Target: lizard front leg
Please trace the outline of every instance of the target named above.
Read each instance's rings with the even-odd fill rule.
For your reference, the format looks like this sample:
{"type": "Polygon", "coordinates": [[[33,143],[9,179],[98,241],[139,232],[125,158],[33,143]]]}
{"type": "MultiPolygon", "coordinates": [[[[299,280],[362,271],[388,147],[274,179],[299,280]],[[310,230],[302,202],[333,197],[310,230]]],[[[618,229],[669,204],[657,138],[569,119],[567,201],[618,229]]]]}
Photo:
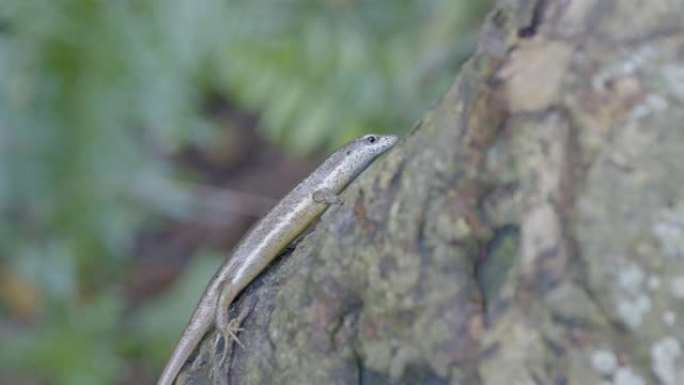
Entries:
{"type": "Polygon", "coordinates": [[[312,195],[312,199],[317,203],[325,203],[331,205],[341,205],[345,202],[340,196],[336,194],[331,190],[327,188],[323,188],[315,191],[312,195]]]}

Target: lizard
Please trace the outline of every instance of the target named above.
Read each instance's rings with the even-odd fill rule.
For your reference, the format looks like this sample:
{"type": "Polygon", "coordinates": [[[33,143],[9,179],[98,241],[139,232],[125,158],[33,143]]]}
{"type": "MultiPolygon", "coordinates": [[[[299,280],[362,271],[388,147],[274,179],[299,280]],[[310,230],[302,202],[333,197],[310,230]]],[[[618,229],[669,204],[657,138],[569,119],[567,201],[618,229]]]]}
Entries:
{"type": "Polygon", "coordinates": [[[323,163],[293,189],[248,231],[233,249],[229,256],[219,268],[209,283],[200,299],[158,380],[157,385],[172,385],[183,366],[210,328],[215,327],[221,338],[231,337],[235,339],[235,326],[228,316],[229,307],[240,292],[246,287],[271,263],[274,258],[312,224],[330,205],[343,203],[339,194],[378,157],[394,146],[398,140],[396,136],[369,134],[353,140],[341,147],[327,158],[323,163]]]}

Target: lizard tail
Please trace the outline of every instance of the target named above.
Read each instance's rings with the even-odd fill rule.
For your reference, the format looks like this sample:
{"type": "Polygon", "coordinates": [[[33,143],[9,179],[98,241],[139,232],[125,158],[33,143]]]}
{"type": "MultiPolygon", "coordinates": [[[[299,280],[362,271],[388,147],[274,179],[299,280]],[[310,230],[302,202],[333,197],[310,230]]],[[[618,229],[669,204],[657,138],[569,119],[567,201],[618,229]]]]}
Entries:
{"type": "Polygon", "coordinates": [[[215,316],[215,298],[212,302],[209,298],[204,298],[194,311],[187,326],[176,345],[172,354],[157,382],[157,385],[172,385],[178,374],[192,353],[198,346],[204,335],[210,328],[214,322],[215,316]]]}

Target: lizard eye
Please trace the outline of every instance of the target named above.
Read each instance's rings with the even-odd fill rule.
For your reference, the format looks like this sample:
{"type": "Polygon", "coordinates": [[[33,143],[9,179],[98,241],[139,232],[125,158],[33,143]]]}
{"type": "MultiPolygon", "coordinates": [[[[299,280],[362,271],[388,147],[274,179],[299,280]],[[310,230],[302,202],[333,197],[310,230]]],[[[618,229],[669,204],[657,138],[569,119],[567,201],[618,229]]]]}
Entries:
{"type": "Polygon", "coordinates": [[[377,139],[376,136],[370,135],[372,136],[368,136],[366,140],[367,140],[367,142],[372,144],[376,142],[377,139]]]}

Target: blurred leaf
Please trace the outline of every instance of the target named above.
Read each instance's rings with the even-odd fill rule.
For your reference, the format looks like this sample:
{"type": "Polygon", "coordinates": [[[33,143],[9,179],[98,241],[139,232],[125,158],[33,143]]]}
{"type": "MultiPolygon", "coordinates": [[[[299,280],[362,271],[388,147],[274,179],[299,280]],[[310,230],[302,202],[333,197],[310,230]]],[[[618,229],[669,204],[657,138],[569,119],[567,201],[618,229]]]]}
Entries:
{"type": "Polygon", "coordinates": [[[3,347],[0,351],[0,367],[9,367],[15,370],[20,369],[47,379],[53,384],[78,385],[115,384],[122,366],[122,360],[119,351],[120,347],[114,337],[124,333],[119,328],[118,321],[121,317],[122,307],[118,296],[100,295],[97,301],[85,307],[74,307],[63,317],[54,320],[36,332],[23,329],[7,332],[8,327],[0,328],[3,347]]]}
{"type": "Polygon", "coordinates": [[[274,10],[272,0],[230,1],[225,19],[226,30],[215,51],[212,62],[214,69],[222,79],[218,88],[249,108],[263,113],[263,132],[296,152],[306,152],[326,144],[337,145],[340,137],[349,137],[348,132],[407,130],[431,101],[443,93],[457,67],[472,47],[473,35],[468,32],[472,27],[472,20],[484,14],[492,2],[442,1],[409,1],[394,3],[390,6],[383,2],[329,2],[324,4],[299,0],[280,2],[274,10]]]}

